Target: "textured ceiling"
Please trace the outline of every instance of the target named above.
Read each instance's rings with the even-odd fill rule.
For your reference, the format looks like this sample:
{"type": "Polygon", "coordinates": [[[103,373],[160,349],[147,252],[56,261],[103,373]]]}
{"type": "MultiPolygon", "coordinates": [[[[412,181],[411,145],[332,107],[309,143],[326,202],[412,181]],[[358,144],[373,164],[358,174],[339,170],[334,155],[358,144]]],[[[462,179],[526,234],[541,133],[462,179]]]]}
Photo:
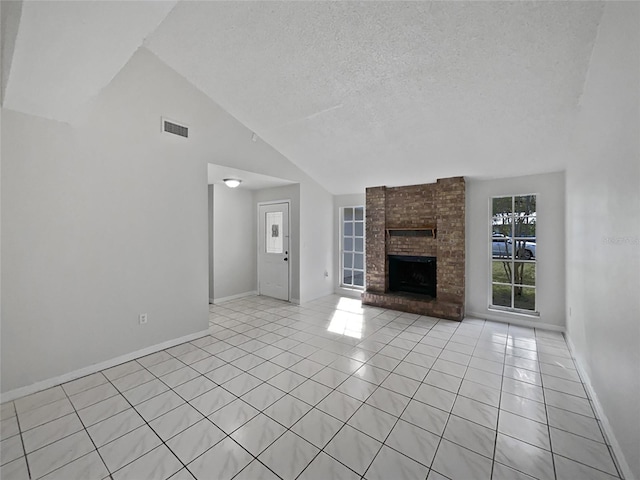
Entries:
{"type": "Polygon", "coordinates": [[[5,106],[57,119],[69,117],[73,108],[104,86],[124,64],[144,37],[146,47],[333,193],[353,193],[375,185],[398,185],[428,182],[445,176],[502,177],[562,170],[589,62],[604,4],[594,2],[195,2],[182,0],[171,10],[174,2],[25,2],[5,106]]]}
{"type": "Polygon", "coordinates": [[[564,169],[561,152],[580,98],[603,5],[597,3],[411,2],[197,2],[181,3],[145,43],[157,55],[333,193],[352,193],[373,185],[411,184],[456,175],[495,177],[564,169]]]}

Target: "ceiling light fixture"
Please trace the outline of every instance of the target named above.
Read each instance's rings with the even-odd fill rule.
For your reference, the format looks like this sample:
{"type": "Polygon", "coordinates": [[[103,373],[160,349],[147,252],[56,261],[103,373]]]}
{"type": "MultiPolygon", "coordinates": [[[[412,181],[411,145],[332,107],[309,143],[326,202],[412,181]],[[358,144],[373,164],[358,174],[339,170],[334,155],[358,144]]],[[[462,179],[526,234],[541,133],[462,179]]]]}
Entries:
{"type": "Polygon", "coordinates": [[[231,188],[235,188],[239,186],[242,181],[240,179],[228,178],[227,178],[223,180],[223,181],[227,187],[231,188]]]}

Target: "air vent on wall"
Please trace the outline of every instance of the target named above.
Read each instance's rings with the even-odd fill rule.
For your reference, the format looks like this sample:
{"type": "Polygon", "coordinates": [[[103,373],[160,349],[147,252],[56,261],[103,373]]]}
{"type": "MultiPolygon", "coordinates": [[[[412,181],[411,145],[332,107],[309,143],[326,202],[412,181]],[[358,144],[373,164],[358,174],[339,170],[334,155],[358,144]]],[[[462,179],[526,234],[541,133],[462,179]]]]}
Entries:
{"type": "Polygon", "coordinates": [[[162,118],[162,130],[164,133],[168,133],[180,136],[186,138],[188,138],[189,127],[181,125],[173,121],[167,120],[169,119],[162,118]]]}

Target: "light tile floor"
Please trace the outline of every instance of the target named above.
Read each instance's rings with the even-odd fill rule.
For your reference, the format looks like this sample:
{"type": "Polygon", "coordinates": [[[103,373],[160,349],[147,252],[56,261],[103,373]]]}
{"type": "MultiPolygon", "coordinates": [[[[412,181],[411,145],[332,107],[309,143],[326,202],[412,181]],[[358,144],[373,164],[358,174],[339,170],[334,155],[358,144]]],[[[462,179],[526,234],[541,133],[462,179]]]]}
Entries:
{"type": "Polygon", "coordinates": [[[614,479],[619,474],[562,334],[472,319],[459,323],[363,306],[356,300],[332,295],[299,307],[264,297],[250,297],[210,307],[210,335],[2,405],[1,410],[1,479],[195,479],[427,479],[614,479]]]}

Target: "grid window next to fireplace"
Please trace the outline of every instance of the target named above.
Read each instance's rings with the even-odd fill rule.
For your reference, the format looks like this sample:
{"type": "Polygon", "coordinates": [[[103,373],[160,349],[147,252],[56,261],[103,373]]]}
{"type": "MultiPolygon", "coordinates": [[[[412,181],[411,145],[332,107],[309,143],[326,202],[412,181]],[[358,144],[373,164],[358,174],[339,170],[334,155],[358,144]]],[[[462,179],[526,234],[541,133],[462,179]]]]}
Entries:
{"type": "Polygon", "coordinates": [[[389,267],[389,291],[425,295],[434,298],[436,297],[437,277],[436,257],[393,255],[388,255],[389,267]]]}

